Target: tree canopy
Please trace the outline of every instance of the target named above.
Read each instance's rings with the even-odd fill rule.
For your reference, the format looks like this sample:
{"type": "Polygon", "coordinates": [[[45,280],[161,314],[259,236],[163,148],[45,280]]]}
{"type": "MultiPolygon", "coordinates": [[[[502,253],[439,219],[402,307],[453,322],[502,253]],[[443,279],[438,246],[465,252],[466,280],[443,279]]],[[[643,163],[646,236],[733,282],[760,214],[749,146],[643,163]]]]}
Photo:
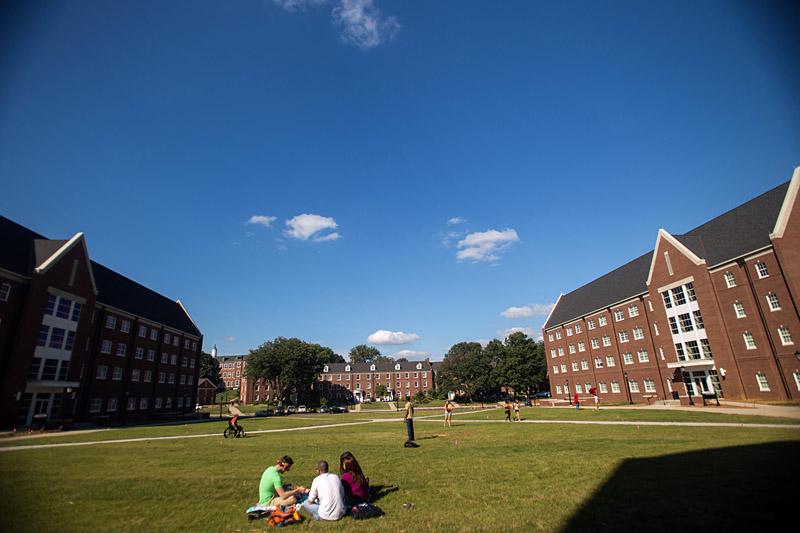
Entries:
{"type": "Polygon", "coordinates": [[[247,376],[255,380],[264,379],[274,384],[278,399],[284,401],[294,392],[301,394],[308,392],[325,364],[330,362],[331,358],[336,355],[331,349],[318,344],[308,343],[296,338],[289,338],[279,337],[273,340],[268,341],[250,352],[247,361],[247,376]]]}
{"type": "Polygon", "coordinates": [[[349,353],[349,358],[351,363],[367,363],[390,362],[394,361],[391,357],[383,356],[377,348],[365,344],[361,344],[352,348],[349,353]]]}
{"type": "Polygon", "coordinates": [[[223,382],[221,378],[219,361],[210,354],[205,352],[201,352],[199,367],[199,378],[207,378],[215,384],[219,388],[223,387],[223,382]]]}

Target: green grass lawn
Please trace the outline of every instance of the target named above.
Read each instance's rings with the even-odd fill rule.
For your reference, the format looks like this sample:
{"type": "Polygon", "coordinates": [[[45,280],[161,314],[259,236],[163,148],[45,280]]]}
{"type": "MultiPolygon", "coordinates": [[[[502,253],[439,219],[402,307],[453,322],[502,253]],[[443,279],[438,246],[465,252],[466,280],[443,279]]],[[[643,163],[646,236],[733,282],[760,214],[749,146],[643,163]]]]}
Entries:
{"type": "MultiPolygon", "coordinates": [[[[292,528],[338,531],[439,531],[682,530],[698,528],[740,529],[770,526],[787,513],[799,472],[800,429],[732,428],[469,423],[470,417],[497,419],[502,411],[458,415],[451,429],[421,419],[416,425],[419,449],[403,449],[404,429],[399,421],[290,432],[256,434],[243,440],[209,437],[0,452],[0,530],[5,531],[187,531],[246,531],[267,529],[266,523],[248,523],[244,509],[256,501],[260,473],[280,455],[290,454],[296,464],[285,480],[310,485],[316,460],[335,462],[343,450],[354,452],[374,486],[398,487],[377,500],[386,517],[360,522],[348,518],[335,523],[305,523],[292,528]]],[[[626,420],[673,416],[687,421],[705,413],[605,410],[595,413],[553,409],[528,409],[523,417],[622,417],[626,420]]],[[[205,433],[209,428],[220,429],[220,421],[202,424],[118,429],[74,436],[90,440],[106,440],[112,433],[122,438],[205,433]]],[[[378,413],[243,420],[248,430],[366,421],[378,413]]],[[[66,441],[66,437],[0,440],[0,446],[66,441]]],[[[716,421],[727,415],[709,414],[716,421]]]]}

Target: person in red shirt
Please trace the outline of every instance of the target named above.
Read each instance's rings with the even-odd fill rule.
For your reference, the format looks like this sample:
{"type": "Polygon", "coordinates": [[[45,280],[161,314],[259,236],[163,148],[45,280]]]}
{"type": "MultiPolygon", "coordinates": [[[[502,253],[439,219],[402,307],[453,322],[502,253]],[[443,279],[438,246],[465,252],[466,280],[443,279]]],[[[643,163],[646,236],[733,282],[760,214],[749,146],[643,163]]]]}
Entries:
{"type": "Polygon", "coordinates": [[[594,402],[596,410],[597,409],[599,409],[599,403],[598,405],[599,399],[596,387],[590,387],[589,392],[593,397],[594,402]]]}
{"type": "Polygon", "coordinates": [[[576,410],[579,410],[580,408],[580,397],[578,393],[576,392],[574,396],[574,404],[576,408],[576,410]]]}

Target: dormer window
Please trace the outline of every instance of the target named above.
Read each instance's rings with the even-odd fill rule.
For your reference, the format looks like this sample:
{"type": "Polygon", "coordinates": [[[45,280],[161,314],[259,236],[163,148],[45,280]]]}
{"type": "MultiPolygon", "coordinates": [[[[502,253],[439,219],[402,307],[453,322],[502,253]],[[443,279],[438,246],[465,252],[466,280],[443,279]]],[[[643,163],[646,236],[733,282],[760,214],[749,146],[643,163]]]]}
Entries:
{"type": "Polygon", "coordinates": [[[348,365],[345,367],[345,371],[347,372],[350,372],[351,369],[350,365],[348,365]]]}
{"type": "Polygon", "coordinates": [[[325,372],[328,372],[329,370],[328,364],[327,366],[326,364],[323,368],[324,373],[325,372]]]}
{"type": "Polygon", "coordinates": [[[395,365],[395,370],[400,370],[401,366],[399,363],[395,365]]]}
{"type": "Polygon", "coordinates": [[[421,363],[417,363],[416,367],[417,369],[421,369],[422,368],[422,364],[421,363]]]}
{"type": "Polygon", "coordinates": [[[376,367],[373,363],[370,367],[371,372],[372,371],[375,371],[376,369],[376,367]]]}

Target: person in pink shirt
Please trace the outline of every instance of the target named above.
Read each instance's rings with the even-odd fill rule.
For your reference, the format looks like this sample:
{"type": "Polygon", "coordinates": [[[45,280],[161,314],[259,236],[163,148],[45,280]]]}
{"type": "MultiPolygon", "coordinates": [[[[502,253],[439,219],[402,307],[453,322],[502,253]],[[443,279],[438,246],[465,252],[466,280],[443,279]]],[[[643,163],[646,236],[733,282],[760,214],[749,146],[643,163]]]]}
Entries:
{"type": "Polygon", "coordinates": [[[340,456],[340,476],[345,492],[345,500],[348,505],[354,505],[369,502],[369,480],[364,475],[358,462],[351,452],[347,451],[340,456]]]}

